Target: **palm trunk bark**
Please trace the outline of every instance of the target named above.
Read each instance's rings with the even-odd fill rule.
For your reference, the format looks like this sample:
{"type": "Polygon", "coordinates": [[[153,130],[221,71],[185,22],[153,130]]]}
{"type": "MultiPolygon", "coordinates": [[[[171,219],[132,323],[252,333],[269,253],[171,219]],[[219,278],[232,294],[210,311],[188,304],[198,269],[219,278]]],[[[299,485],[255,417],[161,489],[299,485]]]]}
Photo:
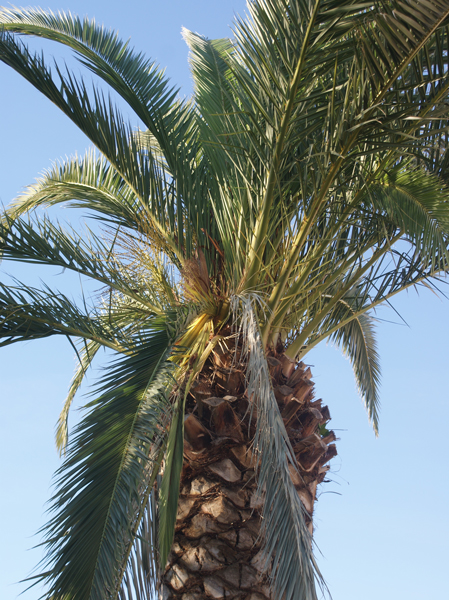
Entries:
{"type": "MultiPolygon", "coordinates": [[[[185,426],[184,464],[181,481],[181,489],[173,548],[163,575],[161,593],[162,600],[194,600],[232,598],[244,600],[273,600],[269,584],[269,571],[261,555],[260,533],[262,501],[256,493],[255,461],[250,448],[254,430],[254,414],[251,423],[249,405],[244,386],[244,365],[238,365],[239,348],[219,348],[202,373],[199,382],[192,390],[185,426]]],[[[268,357],[274,392],[297,459],[297,470],[291,468],[292,479],[306,509],[309,529],[313,534],[313,511],[318,486],[324,479],[329,467],[327,463],[336,453],[335,434],[324,427],[330,418],[327,406],[322,407],[320,399],[315,401],[310,369],[303,364],[292,364],[280,349],[268,357]]]]}

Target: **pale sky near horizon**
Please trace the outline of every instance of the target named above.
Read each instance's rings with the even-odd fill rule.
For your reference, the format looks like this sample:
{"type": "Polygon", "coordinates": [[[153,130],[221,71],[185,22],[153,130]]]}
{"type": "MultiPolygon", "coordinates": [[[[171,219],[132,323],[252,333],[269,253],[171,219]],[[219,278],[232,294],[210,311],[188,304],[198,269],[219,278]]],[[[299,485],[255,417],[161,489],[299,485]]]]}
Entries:
{"type": "MultiPolygon", "coordinates": [[[[449,301],[426,290],[408,292],[393,303],[408,325],[404,324],[392,310],[380,309],[378,335],[382,369],[380,438],[375,439],[357,392],[349,363],[334,348],[324,345],[311,352],[306,359],[312,367],[317,393],[329,406],[338,438],[338,457],[332,461],[330,483],[322,486],[316,510],[318,561],[334,600],[422,600],[447,595],[447,557],[449,489],[446,470],[446,429],[449,416],[448,375],[449,301]]],[[[15,583],[29,575],[41,555],[39,550],[28,550],[41,539],[35,533],[45,522],[45,503],[51,495],[51,475],[60,463],[54,444],[54,427],[75,366],[72,349],[65,339],[40,341],[0,348],[0,480],[3,486],[0,495],[0,599],[14,600],[26,586],[15,583]]],[[[113,5],[105,0],[50,0],[41,6],[85,14],[119,31],[120,36],[165,67],[173,83],[181,85],[183,95],[192,93],[185,46],[180,33],[183,26],[212,38],[228,36],[234,13],[244,13],[244,0],[139,2],[135,0],[113,5]]],[[[0,63],[0,204],[7,205],[17,193],[60,157],[84,152],[90,144],[68,119],[11,70],[0,63]]],[[[7,272],[34,284],[45,277],[53,287],[64,287],[65,275],[4,263],[0,265],[0,279],[7,272]]],[[[23,600],[37,600],[43,592],[37,587],[23,594],[23,600]]],[[[37,43],[33,47],[45,47],[47,56],[58,53],[55,45],[37,43]]],[[[68,283],[76,296],[76,280],[68,283]]],[[[70,221],[70,211],[63,212],[63,219],[70,221]]],[[[81,396],[76,406],[84,404],[81,396]]]]}

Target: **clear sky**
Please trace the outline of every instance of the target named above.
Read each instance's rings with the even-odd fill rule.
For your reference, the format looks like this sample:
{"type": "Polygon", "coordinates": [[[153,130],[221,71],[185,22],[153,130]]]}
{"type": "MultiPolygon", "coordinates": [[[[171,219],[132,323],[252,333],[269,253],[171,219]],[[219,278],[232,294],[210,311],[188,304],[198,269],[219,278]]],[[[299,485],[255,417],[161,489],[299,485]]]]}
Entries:
{"type": "MultiPolygon", "coordinates": [[[[336,349],[323,345],[308,355],[318,393],[330,407],[333,428],[337,431],[339,456],[332,461],[331,482],[321,487],[316,516],[319,563],[335,600],[420,600],[447,595],[447,541],[449,537],[446,427],[449,415],[448,378],[449,302],[427,291],[411,292],[398,298],[394,305],[408,325],[404,325],[392,310],[380,310],[378,335],[382,372],[380,437],[375,440],[357,393],[349,364],[336,349]]],[[[39,341],[0,349],[0,479],[2,486],[0,496],[0,599],[14,600],[26,586],[15,583],[29,575],[41,555],[40,550],[29,550],[41,539],[35,534],[45,521],[45,503],[51,495],[51,475],[60,463],[54,445],[54,428],[75,364],[69,343],[63,339],[39,341]]],[[[191,91],[186,48],[180,34],[182,25],[212,38],[228,36],[234,13],[244,12],[244,0],[166,0],[162,2],[129,0],[114,4],[101,0],[57,0],[41,6],[87,15],[117,30],[123,39],[131,37],[133,45],[167,68],[167,74],[188,95],[191,91]]],[[[90,144],[55,107],[6,67],[0,64],[0,202],[5,205],[55,159],[84,151],[90,144]]],[[[33,284],[46,277],[52,286],[77,292],[76,281],[65,282],[65,275],[3,263],[0,267],[0,278],[9,273],[33,284]]],[[[37,600],[41,592],[34,588],[23,595],[23,600],[37,600]]],[[[45,48],[47,56],[60,53],[54,45],[35,43],[45,48]]],[[[63,212],[63,219],[70,219],[69,211],[63,212]]]]}

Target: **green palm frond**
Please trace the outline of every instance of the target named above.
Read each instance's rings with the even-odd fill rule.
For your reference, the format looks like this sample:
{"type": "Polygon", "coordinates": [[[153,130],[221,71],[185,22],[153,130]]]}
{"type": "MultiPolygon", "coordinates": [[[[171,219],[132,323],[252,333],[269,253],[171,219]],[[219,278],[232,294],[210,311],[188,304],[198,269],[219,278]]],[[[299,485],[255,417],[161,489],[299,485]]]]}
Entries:
{"type": "Polygon", "coordinates": [[[252,127],[258,128],[259,123],[248,114],[248,108],[242,104],[243,96],[233,72],[236,69],[243,69],[232,59],[233,47],[230,40],[210,40],[184,29],[183,34],[190,50],[190,63],[195,84],[195,98],[201,118],[200,125],[204,153],[210,165],[213,176],[208,182],[209,196],[214,199],[211,204],[217,231],[223,250],[228,276],[237,285],[244,273],[244,258],[249,248],[252,233],[255,223],[254,214],[256,210],[258,189],[262,184],[258,167],[261,158],[254,154],[254,137],[251,132],[252,127]]]}
{"type": "MultiPolygon", "coordinates": [[[[118,39],[117,34],[98,26],[87,19],[81,20],[69,14],[55,14],[35,9],[25,10],[7,9],[0,12],[0,23],[4,30],[0,43],[0,59],[16,70],[56,104],[91,140],[128,184],[136,197],[135,202],[145,203],[161,187],[165,197],[158,206],[165,205],[168,211],[172,233],[178,236],[178,247],[190,253],[193,243],[189,221],[184,221],[183,197],[185,202],[197,204],[203,182],[193,171],[189,172],[185,166],[198,160],[197,125],[191,103],[183,103],[176,98],[177,90],[168,87],[168,81],[156,66],[118,39]],[[156,156],[152,155],[152,148],[147,145],[143,153],[141,142],[130,127],[121,124],[125,121],[113,106],[93,84],[87,88],[82,79],[75,79],[69,71],[65,74],[56,66],[57,76],[54,77],[41,56],[31,54],[23,44],[17,43],[7,32],[39,36],[57,41],[72,48],[82,63],[116,91],[126,100],[157,142],[156,156]],[[154,171],[168,171],[157,183],[154,179],[154,171]],[[160,160],[160,152],[165,160],[160,160]]],[[[209,222],[199,214],[197,235],[209,222]]]]}
{"type": "Polygon", "coordinates": [[[403,231],[407,239],[411,241],[418,252],[432,264],[436,264],[437,258],[447,254],[447,242],[449,231],[449,197],[448,190],[439,178],[423,171],[411,168],[407,170],[398,168],[389,171],[385,185],[374,188],[371,192],[373,208],[383,210],[387,216],[399,230],[403,231]]]}
{"type": "Polygon", "coordinates": [[[364,66],[369,74],[373,92],[373,102],[378,102],[390,92],[391,88],[408,69],[411,62],[428,43],[432,43],[433,37],[438,29],[447,22],[449,15],[449,9],[446,2],[441,0],[430,3],[423,3],[417,0],[413,0],[407,3],[400,2],[379,3],[371,14],[371,19],[364,24],[360,38],[360,43],[363,49],[364,66]]]}
{"type": "MultiPolygon", "coordinates": [[[[337,323],[346,323],[329,336],[330,341],[341,348],[343,352],[350,360],[354,373],[358,390],[367,410],[369,418],[377,436],[379,427],[379,403],[380,364],[375,337],[374,320],[368,313],[362,313],[351,319],[354,314],[359,308],[360,299],[356,296],[357,290],[349,293],[339,304],[323,325],[321,337],[326,338],[326,329],[337,323]]],[[[314,345],[312,337],[311,346],[314,345]]]]}
{"type": "Polygon", "coordinates": [[[120,232],[116,229],[102,239],[87,228],[83,235],[71,228],[64,228],[60,225],[52,223],[48,218],[37,218],[27,221],[5,215],[0,228],[0,257],[5,260],[26,262],[51,266],[56,266],[76,272],[104,285],[108,290],[112,290],[125,296],[140,306],[140,311],[150,314],[163,312],[163,298],[161,294],[154,294],[152,288],[155,284],[154,279],[160,276],[160,270],[153,257],[153,246],[160,250],[151,237],[151,229],[147,236],[145,248],[145,260],[140,257],[138,274],[133,263],[132,251],[128,252],[127,262],[120,261],[120,232]]]}
{"type": "Polygon", "coordinates": [[[158,562],[154,555],[154,549],[157,545],[157,521],[154,517],[157,510],[157,504],[154,491],[151,491],[136,537],[132,553],[130,555],[120,591],[118,596],[118,600],[146,600],[157,595],[158,570],[158,562]]]}
{"type": "MultiPolygon", "coordinates": [[[[177,115],[171,113],[174,106],[178,90],[170,87],[167,79],[155,64],[130,48],[128,42],[122,42],[114,31],[108,30],[92,21],[61,12],[57,14],[39,9],[3,9],[0,13],[0,22],[4,30],[20,34],[37,36],[56,41],[73,49],[81,62],[101,78],[123,97],[162,145],[172,131],[179,125],[177,115]]],[[[164,143],[164,149],[169,150],[164,143]]]]}
{"type": "Polygon", "coordinates": [[[160,566],[165,565],[173,542],[178,505],[179,493],[180,479],[183,462],[184,440],[184,406],[185,404],[180,394],[174,409],[175,413],[172,420],[168,437],[163,476],[160,486],[159,516],[159,529],[158,533],[159,547],[159,554],[160,566]]]}
{"type": "Polygon", "coordinates": [[[61,456],[65,452],[68,441],[68,418],[71,406],[75,396],[81,385],[88,369],[91,365],[94,358],[101,346],[98,342],[88,341],[78,354],[79,358],[79,363],[76,369],[75,374],[70,385],[68,394],[64,402],[64,405],[58,420],[56,428],[56,446],[61,456]]]}
{"type": "MultiPolygon", "coordinates": [[[[18,72],[54,103],[79,127],[106,158],[135,195],[135,201],[140,204],[155,227],[165,234],[164,226],[156,219],[147,203],[148,198],[153,197],[153,192],[165,191],[165,177],[158,176],[155,188],[155,173],[160,167],[149,155],[139,152],[138,142],[134,139],[132,127],[124,124],[124,119],[110,101],[105,99],[103,94],[94,87],[90,94],[83,80],[75,80],[69,72],[65,77],[57,68],[57,81],[53,77],[51,72],[45,65],[43,57],[32,55],[24,45],[15,41],[9,34],[2,34],[0,38],[0,59],[18,72]]],[[[173,221],[178,217],[181,221],[175,232],[182,231],[182,210],[176,216],[176,203],[170,208],[173,221]]],[[[174,245],[173,252],[177,249],[174,245]]]]}
{"type": "Polygon", "coordinates": [[[45,571],[36,581],[46,580],[50,586],[48,594],[58,597],[75,597],[101,600],[108,589],[112,597],[117,597],[128,560],[160,463],[165,440],[165,429],[170,420],[172,408],[168,396],[173,385],[171,365],[165,362],[172,343],[167,333],[165,318],[156,318],[149,323],[145,337],[141,334],[139,343],[128,356],[114,361],[104,376],[98,388],[99,396],[87,405],[87,413],[76,429],[67,449],[66,459],[56,475],[57,491],[52,501],[51,520],[44,529],[48,548],[45,571]]]}
{"type": "Polygon", "coordinates": [[[89,209],[93,214],[97,213],[106,221],[133,229],[138,231],[144,218],[145,210],[132,189],[116,170],[103,158],[90,151],[81,158],[75,157],[55,165],[47,171],[33,184],[27,187],[24,192],[9,205],[8,213],[11,217],[15,218],[40,206],[48,207],[63,204],[70,207],[89,209]]]}
{"type": "Polygon", "coordinates": [[[342,327],[331,337],[337,345],[341,345],[344,353],[348,356],[352,364],[358,389],[366,407],[370,421],[372,422],[375,433],[378,434],[379,424],[379,394],[378,387],[380,379],[380,373],[379,356],[377,351],[372,320],[367,314],[362,314],[342,327]]]}
{"type": "Polygon", "coordinates": [[[46,288],[42,290],[16,282],[17,286],[7,286],[0,283],[0,346],[5,346],[20,341],[38,339],[55,335],[61,335],[94,341],[106,347],[116,351],[122,351],[128,346],[129,342],[127,335],[107,322],[99,313],[94,311],[89,314],[81,310],[64,294],[46,288]]]}

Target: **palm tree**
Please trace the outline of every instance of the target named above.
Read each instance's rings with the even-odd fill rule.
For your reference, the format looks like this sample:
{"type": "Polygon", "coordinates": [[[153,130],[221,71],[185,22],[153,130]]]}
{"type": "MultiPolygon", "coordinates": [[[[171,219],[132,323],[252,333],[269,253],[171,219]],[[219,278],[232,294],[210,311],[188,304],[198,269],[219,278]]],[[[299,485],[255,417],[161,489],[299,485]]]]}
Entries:
{"type": "Polygon", "coordinates": [[[433,286],[448,269],[449,208],[446,181],[449,3],[440,1],[381,2],[260,0],[249,3],[249,18],[236,20],[233,40],[209,40],[185,30],[195,85],[194,99],[182,102],[156,67],[109,31],[71,15],[12,9],[1,11],[0,58],[51,100],[88,136],[97,150],[59,164],[26,190],[2,215],[0,238],[2,259],[60,266],[95,281],[103,290],[81,306],[53,289],[0,285],[1,345],[55,335],[67,336],[80,359],[57,429],[57,444],[65,459],[59,471],[51,521],[47,524],[47,563],[37,581],[45,582],[51,599],[150,598],[162,579],[161,596],[188,600],[225,597],[313,599],[323,582],[312,553],[313,503],[335,449],[329,410],[313,398],[313,385],[303,359],[310,349],[329,337],[348,355],[375,431],[378,425],[378,364],[372,316],[374,308],[410,286],[433,286]],[[19,38],[24,35],[40,36],[67,45],[87,68],[122,97],[141,122],[140,130],[130,127],[102,90],[58,66],[53,74],[42,56],[31,52],[19,38]],[[110,360],[82,419],[68,442],[67,415],[84,375],[101,347],[110,351],[110,360]],[[62,204],[88,209],[101,226],[79,232],[42,216],[34,209],[62,204]]]}

